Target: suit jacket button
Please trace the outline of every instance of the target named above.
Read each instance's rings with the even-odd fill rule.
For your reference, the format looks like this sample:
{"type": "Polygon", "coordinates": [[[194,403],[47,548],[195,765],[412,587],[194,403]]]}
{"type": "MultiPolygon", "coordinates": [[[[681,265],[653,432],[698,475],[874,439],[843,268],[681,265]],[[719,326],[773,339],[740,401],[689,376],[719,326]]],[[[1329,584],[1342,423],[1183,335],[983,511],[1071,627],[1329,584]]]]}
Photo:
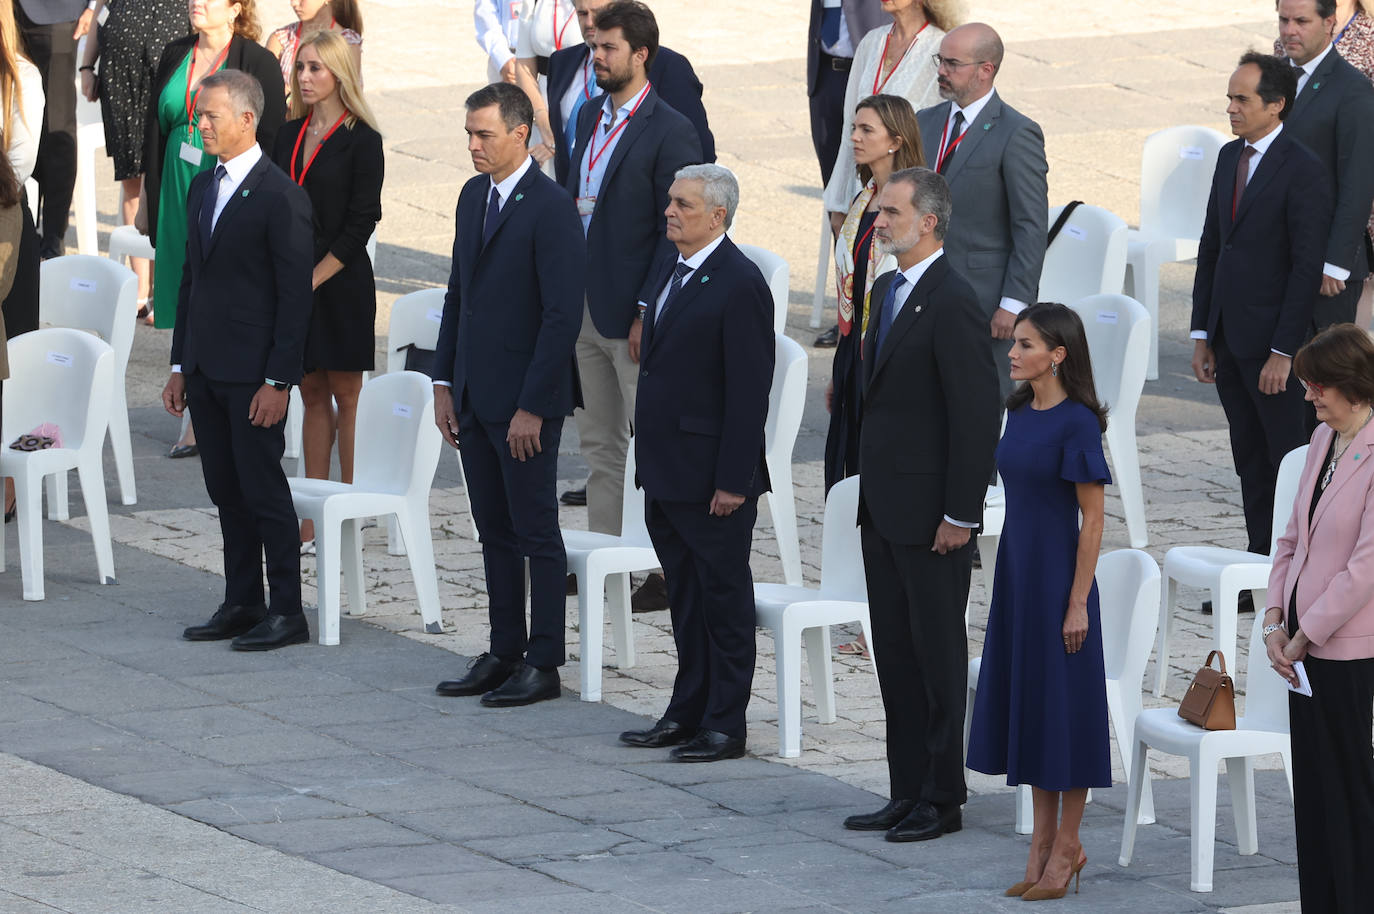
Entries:
{"type": "Polygon", "coordinates": [[[1232,249],[1232,245],[1228,243],[1224,245],[1224,250],[1228,251],[1232,249]]]}
{"type": "Polygon", "coordinates": [[[473,311],[470,309],[465,309],[464,314],[469,317],[473,316],[473,311]]]}
{"type": "Polygon", "coordinates": [[[641,373],[641,377],[648,377],[648,373],[647,370],[642,370],[641,373]]]}

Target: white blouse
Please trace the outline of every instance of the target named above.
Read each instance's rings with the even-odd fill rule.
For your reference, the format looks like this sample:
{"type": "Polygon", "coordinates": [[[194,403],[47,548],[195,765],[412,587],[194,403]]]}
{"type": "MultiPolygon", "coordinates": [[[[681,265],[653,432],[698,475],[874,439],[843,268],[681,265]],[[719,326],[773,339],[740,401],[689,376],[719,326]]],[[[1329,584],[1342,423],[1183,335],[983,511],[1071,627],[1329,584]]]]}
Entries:
{"type": "Polygon", "coordinates": [[[517,58],[548,57],[556,50],[579,45],[584,41],[571,0],[525,0],[525,7],[521,18],[519,36],[516,47],[517,58]]]}
{"type": "MultiPolygon", "coordinates": [[[[9,157],[20,186],[28,180],[35,168],[45,108],[45,96],[43,90],[41,74],[34,64],[22,57],[17,57],[19,80],[10,115],[11,123],[9,157]]],[[[4,120],[0,114],[0,124],[4,120]]]]}

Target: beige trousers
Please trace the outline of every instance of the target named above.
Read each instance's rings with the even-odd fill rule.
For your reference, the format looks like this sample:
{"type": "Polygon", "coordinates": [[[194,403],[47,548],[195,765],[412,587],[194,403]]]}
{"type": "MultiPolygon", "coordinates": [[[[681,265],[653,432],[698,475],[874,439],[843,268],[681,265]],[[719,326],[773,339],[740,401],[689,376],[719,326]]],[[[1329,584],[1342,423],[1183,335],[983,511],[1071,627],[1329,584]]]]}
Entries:
{"type": "Polygon", "coordinates": [[[627,339],[607,339],[598,332],[584,302],[583,325],[575,348],[585,407],[575,410],[582,454],[591,469],[587,485],[588,528],[594,532],[618,535],[621,529],[625,465],[634,413],[639,366],[629,358],[627,339]]]}

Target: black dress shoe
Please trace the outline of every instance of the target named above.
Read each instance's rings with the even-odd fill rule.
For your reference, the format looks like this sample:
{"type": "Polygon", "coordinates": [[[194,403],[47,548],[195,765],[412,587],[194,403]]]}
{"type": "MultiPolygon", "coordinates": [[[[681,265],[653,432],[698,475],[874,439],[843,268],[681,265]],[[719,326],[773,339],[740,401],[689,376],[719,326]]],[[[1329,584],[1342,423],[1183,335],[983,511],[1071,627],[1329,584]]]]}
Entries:
{"type": "MultiPolygon", "coordinates": [[[[1237,602],[1237,609],[1238,613],[1254,613],[1253,595],[1251,591],[1243,591],[1240,595],[1237,602]]],[[[1203,615],[1213,615],[1213,605],[1211,600],[1207,600],[1202,603],[1200,610],[1203,615]]]]}
{"type": "Polygon", "coordinates": [[[192,457],[198,455],[198,444],[179,444],[171,448],[167,456],[173,459],[179,459],[192,457]]]}
{"type": "Polygon", "coordinates": [[[919,801],[908,815],[899,823],[888,830],[885,836],[886,840],[893,842],[910,842],[928,840],[961,830],[962,825],[961,810],[957,804],[942,811],[928,801],[919,801]]]}
{"type": "Polygon", "coordinates": [[[307,642],[310,638],[308,625],[304,613],[295,613],[290,615],[270,614],[248,632],[234,639],[231,643],[231,649],[239,651],[264,651],[307,642]]]}
{"type": "Polygon", "coordinates": [[[558,698],[561,693],[560,679],[556,669],[543,670],[522,662],[517,664],[511,674],[503,683],[482,696],[481,704],[488,707],[510,707],[527,705],[541,701],[558,698]]]}
{"type": "Polygon", "coordinates": [[[578,591],[577,576],[570,572],[566,577],[565,592],[565,596],[572,596],[577,595],[578,591]]]}
{"type": "Polygon", "coordinates": [[[688,742],[695,734],[695,728],[689,728],[664,718],[658,721],[653,727],[646,730],[634,730],[621,733],[618,740],[630,746],[644,748],[660,748],[679,745],[688,742]]]}
{"type": "Polygon", "coordinates": [[[186,628],[183,633],[183,639],[191,641],[210,641],[223,640],[236,637],[249,631],[261,622],[267,614],[266,606],[261,604],[250,606],[221,604],[206,624],[186,628]]]}
{"type": "Polygon", "coordinates": [[[459,679],[442,681],[434,688],[439,695],[459,697],[464,696],[480,695],[490,691],[505,682],[517,666],[517,662],[504,660],[486,651],[470,662],[466,673],[459,679]]]}
{"type": "Polygon", "coordinates": [[[745,753],[745,739],[741,737],[733,737],[720,732],[702,729],[697,731],[690,741],[672,750],[669,755],[671,759],[681,762],[713,762],[726,759],[741,758],[745,753]]]}
{"type": "Polygon", "coordinates": [[[587,490],[585,485],[578,489],[572,489],[565,492],[560,497],[560,503],[566,506],[585,506],[587,503],[587,490]]]}
{"type": "Polygon", "coordinates": [[[915,807],[917,801],[905,799],[892,799],[883,808],[873,813],[852,815],[844,819],[844,827],[851,830],[884,831],[900,823],[915,807]]]}
{"type": "Polygon", "coordinates": [[[661,574],[651,573],[645,579],[639,588],[632,594],[631,601],[632,613],[642,613],[665,610],[669,608],[668,596],[665,579],[661,574]]]}
{"type": "Polygon", "coordinates": [[[833,348],[837,346],[839,335],[839,330],[838,325],[836,325],[816,337],[813,345],[817,348],[833,348]]]}

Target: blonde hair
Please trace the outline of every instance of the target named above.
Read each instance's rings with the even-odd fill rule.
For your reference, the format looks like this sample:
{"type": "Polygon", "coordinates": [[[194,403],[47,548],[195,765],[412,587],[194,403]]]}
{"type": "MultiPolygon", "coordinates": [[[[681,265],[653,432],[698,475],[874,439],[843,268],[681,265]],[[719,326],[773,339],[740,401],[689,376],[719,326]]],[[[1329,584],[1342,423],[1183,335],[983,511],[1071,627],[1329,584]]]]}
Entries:
{"type": "Polygon", "coordinates": [[[18,60],[23,55],[22,44],[14,15],[12,4],[0,2],[0,120],[4,121],[0,132],[1,151],[7,154],[11,143],[13,119],[11,113],[17,111],[20,118],[24,120],[22,104],[16,104],[17,95],[22,92],[19,74],[18,60]]]}
{"type": "Polygon", "coordinates": [[[943,31],[947,32],[960,25],[963,17],[962,0],[921,0],[927,20],[943,31]]]}
{"type": "MultiPolygon", "coordinates": [[[[377,121],[363,95],[359,73],[351,50],[346,40],[332,30],[320,30],[302,38],[295,58],[298,66],[301,52],[307,47],[314,47],[322,63],[336,81],[341,100],[347,113],[345,124],[351,129],[359,119],[373,129],[377,130],[377,121]]],[[[291,75],[291,116],[295,118],[304,117],[310,109],[301,99],[297,68],[293,67],[291,75]]]]}

